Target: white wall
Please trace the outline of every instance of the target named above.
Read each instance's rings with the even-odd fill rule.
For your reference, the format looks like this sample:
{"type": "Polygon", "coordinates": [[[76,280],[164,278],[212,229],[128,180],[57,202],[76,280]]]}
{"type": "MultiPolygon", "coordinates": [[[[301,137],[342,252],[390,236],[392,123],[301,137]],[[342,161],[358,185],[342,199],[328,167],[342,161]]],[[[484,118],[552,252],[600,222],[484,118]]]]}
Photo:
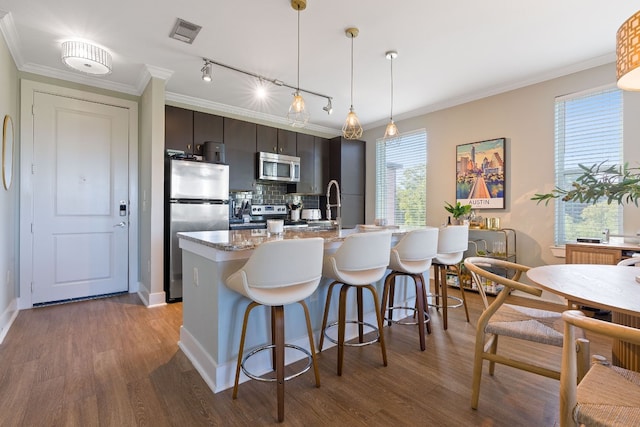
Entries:
{"type": "MultiPolygon", "coordinates": [[[[549,249],[554,240],[554,204],[538,205],[529,199],[535,194],[552,190],[554,181],[554,97],[615,83],[615,64],[609,64],[584,71],[410,119],[396,121],[401,133],[425,127],[428,139],[427,162],[427,221],[429,225],[443,224],[447,214],[443,207],[445,201],[455,201],[455,155],[456,145],[501,137],[507,137],[506,156],[506,210],[477,210],[480,215],[500,218],[502,227],[517,229],[517,262],[532,266],[560,263],[565,260],[553,257],[549,249]]],[[[640,93],[626,92],[624,96],[625,122],[625,161],[640,166],[640,93]]],[[[367,141],[366,221],[372,223],[375,213],[375,140],[384,134],[384,126],[366,131],[363,138],[367,141]]],[[[635,233],[640,227],[638,207],[625,207],[624,224],[625,234],[635,233]]]]}
{"type": "Polygon", "coordinates": [[[5,115],[10,115],[13,121],[14,135],[13,181],[8,191],[4,189],[0,178],[0,344],[7,331],[17,312],[18,282],[18,242],[19,170],[19,149],[20,145],[18,107],[18,84],[17,69],[4,40],[0,36],[0,95],[0,125],[4,119],[5,115]]]}

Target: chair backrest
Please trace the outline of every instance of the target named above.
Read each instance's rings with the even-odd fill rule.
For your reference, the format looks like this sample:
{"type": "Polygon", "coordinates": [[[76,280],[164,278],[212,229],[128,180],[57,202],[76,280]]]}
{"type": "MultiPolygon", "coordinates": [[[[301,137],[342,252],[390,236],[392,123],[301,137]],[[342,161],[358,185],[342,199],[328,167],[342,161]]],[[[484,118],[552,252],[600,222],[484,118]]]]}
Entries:
{"type": "Polygon", "coordinates": [[[433,258],[437,255],[438,237],[439,229],[434,227],[428,227],[423,229],[413,230],[403,236],[402,239],[390,250],[389,268],[393,270],[416,274],[426,271],[430,268],[433,258]]]}
{"type": "Polygon", "coordinates": [[[466,251],[468,248],[468,240],[469,230],[468,225],[457,225],[453,226],[442,227],[439,232],[437,254],[448,254],[462,252],[466,251]]]}
{"type": "Polygon", "coordinates": [[[227,285],[231,288],[262,304],[273,305],[283,305],[302,300],[312,294],[316,289],[321,278],[324,247],[324,240],[320,238],[309,238],[274,241],[266,242],[258,246],[242,268],[228,278],[227,285]]]}
{"type": "Polygon", "coordinates": [[[618,266],[640,266],[640,257],[633,257],[625,259],[624,259],[617,263],[618,266]]]}
{"type": "Polygon", "coordinates": [[[368,232],[349,235],[343,242],[333,255],[336,261],[336,267],[340,270],[354,272],[380,268],[388,266],[389,258],[389,250],[391,242],[391,233],[386,230],[381,232],[368,232]]]}

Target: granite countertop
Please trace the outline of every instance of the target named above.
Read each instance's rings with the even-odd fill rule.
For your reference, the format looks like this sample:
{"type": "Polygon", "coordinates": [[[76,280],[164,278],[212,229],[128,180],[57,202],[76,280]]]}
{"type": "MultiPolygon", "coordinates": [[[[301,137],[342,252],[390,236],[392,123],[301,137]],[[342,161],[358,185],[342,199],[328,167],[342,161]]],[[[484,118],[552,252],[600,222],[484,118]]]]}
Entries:
{"type": "Polygon", "coordinates": [[[268,233],[266,229],[243,230],[200,231],[196,232],[179,232],[177,237],[224,251],[234,251],[251,250],[265,242],[274,240],[293,239],[320,237],[324,239],[326,243],[330,243],[343,241],[348,236],[355,233],[373,231],[380,231],[386,229],[390,229],[394,235],[401,235],[409,231],[407,228],[387,227],[362,226],[352,229],[318,229],[314,230],[296,229],[289,229],[278,235],[268,233]]]}

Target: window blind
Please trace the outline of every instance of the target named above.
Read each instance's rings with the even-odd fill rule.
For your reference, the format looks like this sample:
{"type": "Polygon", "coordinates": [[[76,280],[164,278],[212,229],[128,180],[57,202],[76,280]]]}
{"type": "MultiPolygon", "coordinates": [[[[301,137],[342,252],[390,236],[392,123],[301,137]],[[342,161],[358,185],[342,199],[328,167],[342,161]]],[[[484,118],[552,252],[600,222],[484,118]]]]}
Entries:
{"type": "MultiPolygon", "coordinates": [[[[557,98],[555,104],[555,186],[568,190],[577,177],[582,174],[579,165],[591,166],[603,162],[607,165],[620,165],[622,161],[623,135],[623,114],[622,91],[614,87],[609,87],[557,98]]],[[[622,228],[622,208],[615,204],[608,205],[605,200],[593,204],[557,201],[556,205],[555,244],[561,245],[575,240],[580,237],[601,237],[603,230],[607,228],[613,233],[619,233],[622,228]]]]}
{"type": "Polygon", "coordinates": [[[389,225],[426,225],[426,176],[427,154],[427,136],[425,128],[414,132],[403,133],[396,139],[389,141],[381,138],[376,141],[376,202],[375,210],[376,218],[385,219],[389,225]]]}

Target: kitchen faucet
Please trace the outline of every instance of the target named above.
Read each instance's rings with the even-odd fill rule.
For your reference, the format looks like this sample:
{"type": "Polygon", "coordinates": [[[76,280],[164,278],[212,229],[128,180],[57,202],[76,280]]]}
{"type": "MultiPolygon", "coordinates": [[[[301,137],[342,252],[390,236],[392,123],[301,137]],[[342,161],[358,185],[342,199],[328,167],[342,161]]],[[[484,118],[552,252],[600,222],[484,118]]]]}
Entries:
{"type": "Polygon", "coordinates": [[[332,180],[328,182],[327,191],[327,196],[326,194],[327,199],[326,212],[327,220],[331,220],[331,207],[336,207],[336,222],[339,231],[341,228],[341,199],[339,185],[337,180],[332,180]],[[336,204],[330,204],[330,197],[331,189],[334,184],[336,188],[336,204]]]}

